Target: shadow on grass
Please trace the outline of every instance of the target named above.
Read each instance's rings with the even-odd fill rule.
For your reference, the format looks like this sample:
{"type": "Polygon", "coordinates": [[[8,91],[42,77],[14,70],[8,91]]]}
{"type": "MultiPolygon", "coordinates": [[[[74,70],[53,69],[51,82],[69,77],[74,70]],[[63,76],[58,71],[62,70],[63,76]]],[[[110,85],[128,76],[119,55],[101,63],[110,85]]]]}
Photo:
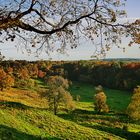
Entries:
{"type": "Polygon", "coordinates": [[[9,127],[4,125],[0,125],[0,140],[61,140],[59,138],[53,137],[45,138],[40,136],[30,135],[23,132],[19,131],[14,128],[9,127]]]}
{"type": "Polygon", "coordinates": [[[109,124],[114,124],[116,122],[124,122],[125,118],[127,119],[126,115],[124,114],[116,114],[112,113],[104,114],[97,114],[97,112],[93,111],[82,110],[80,109],[76,109],[76,110],[69,114],[58,114],[58,116],[64,119],[76,122],[83,122],[79,124],[81,125],[89,128],[97,129],[101,131],[108,132],[108,133],[116,135],[129,140],[140,140],[140,133],[129,132],[129,131],[119,128],[115,127],[110,126],[112,125],[106,126],[105,126],[106,124],[104,125],[100,123],[101,122],[98,123],[102,125],[98,125],[97,126],[98,121],[98,120],[99,120],[106,121],[104,122],[108,121],[109,124]],[[92,119],[92,122],[97,122],[97,123],[95,123],[96,125],[95,125],[89,123],[85,123],[88,121],[90,122],[92,119]]]}
{"type": "Polygon", "coordinates": [[[30,109],[34,109],[47,110],[47,108],[42,108],[29,106],[19,102],[5,101],[0,101],[0,107],[7,108],[12,108],[25,110],[30,109]]]}
{"type": "Polygon", "coordinates": [[[57,114],[57,116],[62,118],[66,120],[70,120],[75,122],[76,121],[80,119],[82,119],[84,122],[84,120],[88,120],[88,119],[92,118],[93,114],[97,114],[93,111],[91,111],[85,110],[77,109],[71,112],[72,113],[64,114],[57,114]]]}
{"type": "Polygon", "coordinates": [[[68,114],[58,114],[58,116],[64,119],[73,121],[77,121],[81,120],[83,122],[85,119],[86,121],[91,120],[91,119],[96,121],[97,120],[109,121],[110,123],[119,122],[128,122],[128,117],[124,114],[118,115],[120,114],[116,114],[113,112],[105,113],[101,113],[99,114],[95,111],[84,110],[80,109],[77,109],[72,112],[68,114]]]}
{"type": "Polygon", "coordinates": [[[95,125],[93,126],[86,124],[82,124],[83,126],[92,128],[97,129],[101,131],[107,132],[115,135],[119,136],[128,140],[140,140],[140,133],[130,132],[126,130],[124,130],[120,128],[116,128],[104,126],[95,125]]]}
{"type": "Polygon", "coordinates": [[[28,106],[18,102],[2,101],[0,103],[1,108],[2,107],[7,107],[11,108],[12,106],[12,108],[23,109],[28,109],[33,107],[28,106]]]}

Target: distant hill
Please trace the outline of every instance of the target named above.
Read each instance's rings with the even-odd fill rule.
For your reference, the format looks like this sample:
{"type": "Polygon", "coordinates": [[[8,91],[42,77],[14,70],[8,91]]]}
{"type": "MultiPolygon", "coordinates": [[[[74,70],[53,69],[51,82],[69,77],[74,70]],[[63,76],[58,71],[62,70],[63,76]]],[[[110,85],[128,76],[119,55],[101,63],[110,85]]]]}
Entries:
{"type": "Polygon", "coordinates": [[[127,61],[136,62],[140,61],[140,58],[104,58],[106,59],[102,59],[100,60],[107,61],[127,61]]]}

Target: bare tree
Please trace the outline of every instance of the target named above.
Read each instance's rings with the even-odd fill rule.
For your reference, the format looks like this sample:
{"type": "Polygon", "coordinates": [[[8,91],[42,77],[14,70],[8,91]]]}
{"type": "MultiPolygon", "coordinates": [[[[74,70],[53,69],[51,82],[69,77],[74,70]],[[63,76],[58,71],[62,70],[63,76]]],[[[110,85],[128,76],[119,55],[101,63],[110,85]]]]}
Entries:
{"type": "Polygon", "coordinates": [[[40,53],[44,48],[46,52],[56,49],[57,51],[64,52],[67,45],[72,48],[76,48],[80,42],[84,38],[91,41],[96,47],[96,52],[104,55],[106,51],[108,51],[113,44],[120,44],[123,37],[129,37],[135,33],[139,33],[139,26],[136,26],[136,24],[131,24],[127,23],[121,24],[119,23],[118,19],[126,16],[126,12],[123,9],[125,0],[5,0],[0,0],[0,23],[1,43],[4,40],[9,40],[13,41],[17,37],[25,48],[30,52],[32,47],[36,47],[37,52],[40,53]]]}

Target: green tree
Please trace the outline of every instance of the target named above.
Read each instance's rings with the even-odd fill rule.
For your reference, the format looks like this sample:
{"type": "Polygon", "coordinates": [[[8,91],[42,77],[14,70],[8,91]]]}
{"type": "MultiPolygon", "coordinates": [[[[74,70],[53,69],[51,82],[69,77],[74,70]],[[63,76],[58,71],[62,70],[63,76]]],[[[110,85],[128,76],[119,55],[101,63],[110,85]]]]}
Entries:
{"type": "Polygon", "coordinates": [[[140,86],[136,86],[138,87],[134,89],[132,98],[130,104],[128,105],[127,112],[128,116],[134,120],[140,120],[140,86]]]}
{"type": "Polygon", "coordinates": [[[73,110],[74,108],[74,104],[73,99],[71,95],[67,90],[69,86],[68,84],[68,80],[67,80],[60,76],[52,76],[48,79],[47,83],[49,87],[49,90],[47,94],[49,106],[50,109],[53,110],[55,115],[56,115],[58,111],[58,107],[62,105],[64,105],[65,106],[67,110],[73,110]]]}

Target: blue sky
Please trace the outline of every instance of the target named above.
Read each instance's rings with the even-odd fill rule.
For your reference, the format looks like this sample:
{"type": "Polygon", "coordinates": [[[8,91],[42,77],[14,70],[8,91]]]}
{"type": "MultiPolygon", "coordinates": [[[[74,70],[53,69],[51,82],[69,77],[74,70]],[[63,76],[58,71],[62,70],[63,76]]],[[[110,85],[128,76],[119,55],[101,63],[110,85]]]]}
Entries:
{"type": "MultiPolygon", "coordinates": [[[[2,53],[2,54],[6,56],[6,59],[22,59],[31,60],[44,59],[48,59],[52,58],[54,60],[77,60],[90,59],[94,52],[94,46],[86,42],[80,45],[77,49],[69,50],[68,51],[68,56],[67,54],[63,55],[55,52],[49,54],[51,55],[49,57],[48,54],[42,52],[42,54],[38,57],[40,58],[36,58],[34,54],[33,54],[29,56],[26,52],[26,50],[24,54],[19,50],[19,52],[16,47],[15,49],[15,43],[7,42],[3,43],[0,43],[0,49],[2,53]]],[[[132,47],[128,47],[126,41],[124,41],[121,45],[126,48],[126,52],[125,53],[120,49],[116,48],[115,46],[106,54],[106,58],[140,58],[140,45],[133,45],[132,47]]],[[[137,18],[140,18],[140,9],[139,11],[140,5],[140,0],[127,0],[126,6],[125,8],[127,12],[128,18],[131,21],[137,18]]]]}

